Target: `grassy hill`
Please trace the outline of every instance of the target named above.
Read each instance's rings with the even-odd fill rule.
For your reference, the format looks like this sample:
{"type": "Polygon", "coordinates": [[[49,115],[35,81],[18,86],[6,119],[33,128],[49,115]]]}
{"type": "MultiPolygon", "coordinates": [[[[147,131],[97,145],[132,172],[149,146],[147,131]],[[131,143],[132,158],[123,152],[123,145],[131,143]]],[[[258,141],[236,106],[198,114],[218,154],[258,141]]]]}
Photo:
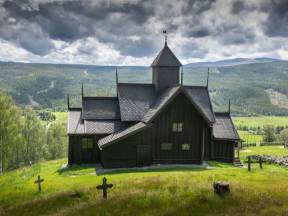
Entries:
{"type": "MultiPolygon", "coordinates": [[[[155,169],[143,171],[135,170],[117,172],[97,176],[94,167],[75,167],[67,169],[60,168],[67,162],[63,159],[34,165],[10,172],[0,176],[0,215],[77,215],[208,215],[287,215],[288,191],[288,174],[287,169],[274,165],[264,165],[264,169],[260,169],[257,165],[253,165],[251,174],[245,168],[236,168],[226,164],[212,162],[214,169],[205,169],[184,167],[155,169]],[[212,185],[214,181],[228,181],[231,186],[231,195],[223,199],[213,194],[212,185]],[[100,191],[95,190],[95,186],[99,184],[104,176],[115,186],[108,193],[108,201],[102,200],[100,191]],[[42,194],[37,192],[37,186],[33,183],[39,173],[44,179],[42,194]]],[[[240,154],[242,159],[249,154],[260,152],[264,154],[287,155],[288,150],[275,147],[252,147],[240,154]]]]}
{"type": "MultiPolygon", "coordinates": [[[[76,107],[80,102],[81,83],[84,82],[85,95],[115,95],[115,67],[109,66],[67,65],[37,64],[7,63],[1,62],[0,65],[0,89],[4,90],[10,93],[17,102],[21,104],[31,104],[36,107],[43,108],[66,109],[66,95],[69,94],[76,96],[72,98],[72,102],[76,107]]],[[[223,62],[216,64],[212,64],[209,86],[214,108],[217,111],[227,110],[228,99],[231,98],[232,102],[232,110],[234,115],[288,115],[288,61],[256,61],[245,61],[245,65],[242,60],[239,64],[234,62],[232,66],[223,66],[223,62]]],[[[119,82],[142,82],[147,83],[151,82],[151,69],[147,67],[119,67],[119,82]]],[[[189,85],[206,85],[207,69],[198,63],[193,66],[189,65],[184,67],[184,84],[189,85]]]]}

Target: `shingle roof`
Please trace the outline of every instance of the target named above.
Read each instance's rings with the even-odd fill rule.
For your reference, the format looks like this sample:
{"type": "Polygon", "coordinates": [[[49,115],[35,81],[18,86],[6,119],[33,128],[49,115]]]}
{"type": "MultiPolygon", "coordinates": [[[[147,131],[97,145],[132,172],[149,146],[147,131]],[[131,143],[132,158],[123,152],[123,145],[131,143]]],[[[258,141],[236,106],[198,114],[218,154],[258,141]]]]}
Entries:
{"type": "Polygon", "coordinates": [[[116,142],[117,141],[121,140],[129,136],[133,135],[150,126],[150,124],[146,124],[142,122],[139,122],[123,130],[113,134],[107,136],[99,140],[98,143],[99,148],[101,149],[105,146],[107,146],[116,142]]]}
{"type": "Polygon", "coordinates": [[[208,122],[213,123],[215,122],[215,118],[211,102],[209,94],[207,87],[197,86],[184,86],[184,91],[186,94],[195,105],[198,110],[205,117],[208,122]]]}
{"type": "Polygon", "coordinates": [[[143,122],[148,123],[152,121],[156,115],[156,114],[160,112],[170,100],[172,100],[174,95],[179,91],[181,87],[179,86],[171,86],[173,87],[169,87],[163,90],[161,94],[158,96],[156,100],[148,111],[144,116],[142,120],[143,122]]]}
{"type": "Polygon", "coordinates": [[[82,119],[97,120],[113,120],[120,119],[120,115],[118,99],[117,98],[109,97],[83,97],[82,104],[82,108],[83,112],[82,113],[82,119]]]}
{"type": "Polygon", "coordinates": [[[86,134],[111,134],[119,131],[124,129],[126,124],[120,121],[113,121],[101,120],[103,121],[95,120],[84,120],[85,135],[86,134]]]}
{"type": "Polygon", "coordinates": [[[213,135],[215,139],[222,139],[235,140],[239,140],[240,138],[236,129],[235,128],[229,113],[215,113],[216,118],[216,122],[213,126],[213,135]]]}
{"type": "Polygon", "coordinates": [[[149,109],[151,105],[155,98],[155,88],[153,84],[137,84],[119,83],[118,86],[118,93],[119,101],[121,116],[121,120],[124,121],[140,121],[145,114],[149,109]]]}
{"type": "Polygon", "coordinates": [[[83,134],[84,132],[84,123],[81,118],[81,109],[79,110],[69,110],[68,115],[68,124],[67,133],[70,134],[83,134]]]}
{"type": "Polygon", "coordinates": [[[152,66],[183,66],[174,54],[166,44],[165,45],[158,55],[157,56],[151,65],[152,66]]]}
{"type": "Polygon", "coordinates": [[[154,118],[163,108],[167,104],[182,90],[185,94],[194,105],[206,121],[210,123],[214,123],[215,121],[214,113],[212,107],[208,91],[206,87],[188,86],[174,86],[166,88],[159,96],[158,96],[156,100],[148,111],[143,118],[142,121],[147,123],[152,121],[154,118]]]}

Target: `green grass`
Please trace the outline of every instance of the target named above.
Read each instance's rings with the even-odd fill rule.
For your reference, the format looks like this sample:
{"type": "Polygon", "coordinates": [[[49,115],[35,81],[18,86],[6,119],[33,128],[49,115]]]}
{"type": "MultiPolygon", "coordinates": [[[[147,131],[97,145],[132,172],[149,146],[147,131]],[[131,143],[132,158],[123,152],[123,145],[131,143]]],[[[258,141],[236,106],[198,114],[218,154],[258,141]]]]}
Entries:
{"type": "Polygon", "coordinates": [[[54,116],[55,114],[56,120],[54,120],[58,123],[63,123],[64,124],[65,123],[66,125],[67,121],[67,112],[53,112],[54,116]]]}
{"type": "Polygon", "coordinates": [[[239,135],[241,139],[245,141],[245,143],[256,143],[257,145],[263,141],[263,137],[262,135],[252,134],[247,131],[242,131],[238,130],[239,135]]]}
{"type": "Polygon", "coordinates": [[[284,146],[258,146],[254,147],[244,148],[241,152],[240,156],[243,161],[248,155],[256,155],[254,154],[267,155],[284,156],[288,156],[288,149],[283,147],[284,146]]]}
{"type": "Polygon", "coordinates": [[[260,116],[258,117],[234,117],[233,120],[236,126],[243,125],[241,126],[245,125],[249,127],[262,127],[265,125],[272,125],[276,127],[277,126],[288,126],[288,116],[260,116]]]}
{"type": "MultiPolygon", "coordinates": [[[[63,159],[39,164],[6,173],[0,177],[0,215],[63,215],[166,215],[264,215],[288,215],[288,169],[274,165],[264,165],[263,171],[255,166],[250,174],[246,169],[233,167],[229,164],[210,162],[216,169],[175,168],[158,170],[151,170],[143,172],[137,171],[116,172],[98,176],[93,167],[75,167],[65,170],[60,169],[67,161],[63,159]],[[218,197],[213,194],[212,185],[214,181],[228,181],[231,185],[231,195],[224,199],[218,197]],[[108,201],[102,200],[100,191],[96,191],[95,186],[99,184],[104,176],[115,186],[108,193],[108,201]],[[42,194],[37,193],[37,186],[33,183],[39,173],[44,179],[42,194]]],[[[283,155],[288,154],[288,151],[277,146],[267,146],[265,147],[252,147],[247,149],[251,152],[241,151],[241,158],[253,153],[283,155]]]]}

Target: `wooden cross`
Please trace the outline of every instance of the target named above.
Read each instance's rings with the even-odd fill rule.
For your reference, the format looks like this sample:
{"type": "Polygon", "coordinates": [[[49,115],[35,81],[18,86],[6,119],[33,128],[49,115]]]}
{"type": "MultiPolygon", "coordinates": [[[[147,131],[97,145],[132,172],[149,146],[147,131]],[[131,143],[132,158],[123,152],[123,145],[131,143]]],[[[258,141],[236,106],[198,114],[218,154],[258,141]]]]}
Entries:
{"type": "Polygon", "coordinates": [[[259,160],[259,167],[262,169],[263,168],[262,163],[262,159],[260,155],[259,160]]]}
{"type": "Polygon", "coordinates": [[[98,185],[96,188],[99,190],[103,190],[103,198],[106,199],[107,199],[107,190],[108,188],[112,188],[113,186],[113,184],[107,184],[107,180],[105,176],[102,181],[103,182],[102,185],[98,185]]]}
{"type": "Polygon", "coordinates": [[[42,180],[39,174],[38,177],[36,181],[33,183],[38,184],[38,191],[41,192],[41,184],[44,180],[43,178],[42,180]]]}

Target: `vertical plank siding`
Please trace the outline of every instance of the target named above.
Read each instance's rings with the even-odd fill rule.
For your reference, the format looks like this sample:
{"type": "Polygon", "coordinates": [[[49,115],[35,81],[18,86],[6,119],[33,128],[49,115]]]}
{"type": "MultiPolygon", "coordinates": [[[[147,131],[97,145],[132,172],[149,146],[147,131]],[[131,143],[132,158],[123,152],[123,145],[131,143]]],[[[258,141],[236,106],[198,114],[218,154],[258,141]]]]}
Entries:
{"type": "Polygon", "coordinates": [[[106,135],[96,135],[92,136],[69,136],[69,144],[68,149],[69,147],[68,156],[68,164],[70,165],[74,164],[97,163],[101,162],[100,150],[97,144],[98,140],[105,136],[106,135]],[[82,149],[82,138],[92,138],[93,140],[93,149],[82,149]]]}
{"type": "Polygon", "coordinates": [[[206,148],[202,149],[202,145],[208,146],[211,141],[211,131],[201,116],[184,94],[179,94],[154,121],[152,127],[138,133],[125,139],[115,143],[110,146],[106,147],[101,151],[102,159],[102,165],[107,168],[112,167],[135,167],[142,163],[137,162],[137,146],[141,145],[148,146],[151,151],[149,159],[149,162],[145,161],[145,166],[154,163],[201,163],[202,155],[204,150],[204,155],[210,156],[210,148],[206,148]],[[183,128],[182,132],[172,132],[172,125],[174,122],[183,123],[183,128]],[[161,150],[161,143],[172,143],[172,150],[161,150]],[[184,151],[182,149],[182,144],[190,144],[190,150],[184,151]]]}
{"type": "Polygon", "coordinates": [[[234,141],[220,140],[215,140],[214,143],[214,157],[213,159],[217,161],[228,162],[233,162],[234,158],[234,147],[235,143],[234,141]]]}

